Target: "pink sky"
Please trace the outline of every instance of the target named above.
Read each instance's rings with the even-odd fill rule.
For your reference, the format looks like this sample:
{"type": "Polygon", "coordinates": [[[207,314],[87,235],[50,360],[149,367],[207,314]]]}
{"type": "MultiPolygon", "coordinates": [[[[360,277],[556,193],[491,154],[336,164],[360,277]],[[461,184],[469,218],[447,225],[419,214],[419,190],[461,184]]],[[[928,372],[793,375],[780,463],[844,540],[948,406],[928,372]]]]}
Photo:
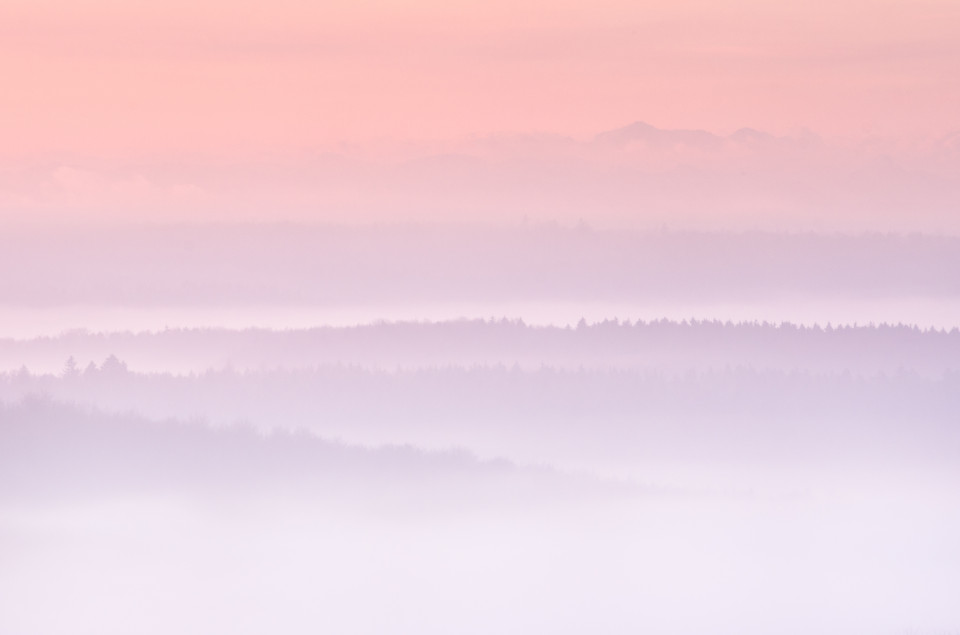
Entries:
{"type": "Polygon", "coordinates": [[[0,7],[0,72],[5,86],[0,106],[0,152],[10,158],[56,154],[111,157],[256,154],[386,139],[434,140],[506,132],[548,132],[586,136],[640,119],[665,128],[702,128],[724,134],[746,125],[784,135],[805,126],[825,136],[859,137],[877,135],[905,139],[936,137],[960,128],[960,4],[954,0],[837,1],[832,3],[692,0],[559,2],[546,0],[441,2],[436,0],[221,1],[5,0],[0,7]]]}

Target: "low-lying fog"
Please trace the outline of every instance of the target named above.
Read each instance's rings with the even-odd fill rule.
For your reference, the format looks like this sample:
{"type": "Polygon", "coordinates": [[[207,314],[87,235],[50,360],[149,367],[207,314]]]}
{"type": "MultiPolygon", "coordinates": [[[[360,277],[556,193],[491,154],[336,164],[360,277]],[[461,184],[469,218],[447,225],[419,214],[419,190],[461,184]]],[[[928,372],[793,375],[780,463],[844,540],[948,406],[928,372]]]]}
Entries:
{"type": "Polygon", "coordinates": [[[0,417],[0,632],[104,635],[188,633],[584,633],[765,634],[945,633],[959,624],[955,592],[960,584],[960,503],[956,465],[904,460],[895,447],[871,464],[734,463],[741,476],[735,488],[719,463],[676,460],[673,473],[662,464],[639,465],[660,482],[611,480],[573,471],[477,460],[468,453],[335,445],[310,435],[283,433],[264,435],[249,428],[210,428],[199,422],[156,421],[65,406],[41,398],[3,407],[0,417]]]}
{"type": "Polygon", "coordinates": [[[527,509],[467,508],[453,513],[378,512],[333,513],[306,499],[262,501],[224,508],[142,497],[1,509],[0,527],[0,632],[54,635],[104,635],[190,633],[571,633],[769,634],[953,633],[957,624],[956,590],[960,585],[960,517],[956,499],[870,490],[846,497],[757,498],[644,496],[596,505],[587,500],[552,506],[533,504],[527,509]]]}

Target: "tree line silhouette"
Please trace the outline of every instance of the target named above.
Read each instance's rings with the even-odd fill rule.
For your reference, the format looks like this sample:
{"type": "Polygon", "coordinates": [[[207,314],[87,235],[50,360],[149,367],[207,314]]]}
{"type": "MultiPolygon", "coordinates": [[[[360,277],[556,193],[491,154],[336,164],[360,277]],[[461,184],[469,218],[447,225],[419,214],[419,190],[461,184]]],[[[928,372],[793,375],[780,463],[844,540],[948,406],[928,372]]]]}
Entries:
{"type": "Polygon", "coordinates": [[[398,371],[381,371],[342,365],[293,370],[238,371],[226,369],[185,375],[130,372],[118,358],[110,357],[103,364],[58,375],[35,375],[25,371],[0,374],[0,398],[11,404],[31,394],[94,406],[114,412],[138,412],[154,418],[202,416],[219,423],[245,421],[261,429],[304,428],[325,436],[399,440],[427,446],[459,445],[473,448],[472,443],[543,445],[579,439],[604,451],[679,452],[710,446],[720,454],[815,454],[842,448],[846,451],[936,457],[955,456],[960,449],[960,371],[948,371],[935,380],[907,371],[869,376],[757,370],[743,368],[675,374],[635,369],[571,370],[544,368],[533,371],[504,366],[446,367],[398,371]]]}
{"type": "Polygon", "coordinates": [[[531,326],[517,320],[495,319],[439,322],[403,322],[290,330],[167,329],[159,332],[94,333],[79,331],[27,340],[0,339],[0,358],[11,360],[51,360],[58,364],[71,355],[83,366],[114,354],[136,365],[201,368],[233,365],[239,368],[308,367],[336,362],[386,368],[456,364],[519,364],[526,369],[545,365],[564,368],[594,367],[657,368],[680,370],[746,366],[762,369],[807,369],[820,372],[889,373],[907,369],[934,376],[951,369],[960,369],[960,330],[924,329],[906,325],[816,326],[756,322],[607,320],[590,325],[583,321],[575,327],[531,326]]]}
{"type": "Polygon", "coordinates": [[[16,403],[0,403],[0,501],[62,499],[125,495],[146,496],[185,496],[239,501],[244,505],[285,495],[304,496],[331,504],[402,508],[434,503],[453,510],[459,505],[547,502],[559,497],[589,494],[632,495],[640,490],[541,467],[521,467],[502,459],[482,460],[463,450],[427,451],[407,445],[363,447],[323,439],[303,430],[291,431],[280,428],[264,433],[248,425],[212,426],[201,420],[153,420],[131,413],[108,413],[33,396],[16,403]]]}

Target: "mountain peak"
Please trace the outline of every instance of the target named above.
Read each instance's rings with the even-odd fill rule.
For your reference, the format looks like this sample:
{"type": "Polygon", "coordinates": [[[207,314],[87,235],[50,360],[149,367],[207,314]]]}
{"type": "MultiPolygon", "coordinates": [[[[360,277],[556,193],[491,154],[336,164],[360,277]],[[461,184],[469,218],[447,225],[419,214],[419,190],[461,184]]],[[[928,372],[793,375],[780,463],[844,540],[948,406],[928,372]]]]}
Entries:
{"type": "Polygon", "coordinates": [[[724,143],[722,138],[704,130],[668,129],[661,129],[641,121],[637,121],[626,126],[616,129],[600,133],[594,137],[594,143],[619,146],[641,144],[651,147],[666,148],[682,145],[702,149],[717,149],[724,143]]]}

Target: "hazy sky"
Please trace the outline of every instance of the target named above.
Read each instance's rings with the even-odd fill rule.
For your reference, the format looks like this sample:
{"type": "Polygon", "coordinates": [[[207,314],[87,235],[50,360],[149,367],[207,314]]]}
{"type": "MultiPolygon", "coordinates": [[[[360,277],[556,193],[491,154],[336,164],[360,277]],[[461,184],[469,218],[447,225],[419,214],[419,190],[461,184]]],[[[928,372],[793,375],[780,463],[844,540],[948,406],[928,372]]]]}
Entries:
{"type": "Polygon", "coordinates": [[[323,2],[226,0],[4,0],[0,5],[0,65],[5,97],[0,102],[0,135],[7,158],[56,154],[115,157],[255,154],[387,139],[440,139],[505,132],[551,132],[584,136],[639,120],[667,128],[703,128],[723,134],[747,125],[780,134],[806,127],[826,136],[938,137],[960,127],[960,4],[954,0],[837,1],[829,3],[747,0],[597,0],[589,2],[564,0],[328,0],[323,2]]]}

